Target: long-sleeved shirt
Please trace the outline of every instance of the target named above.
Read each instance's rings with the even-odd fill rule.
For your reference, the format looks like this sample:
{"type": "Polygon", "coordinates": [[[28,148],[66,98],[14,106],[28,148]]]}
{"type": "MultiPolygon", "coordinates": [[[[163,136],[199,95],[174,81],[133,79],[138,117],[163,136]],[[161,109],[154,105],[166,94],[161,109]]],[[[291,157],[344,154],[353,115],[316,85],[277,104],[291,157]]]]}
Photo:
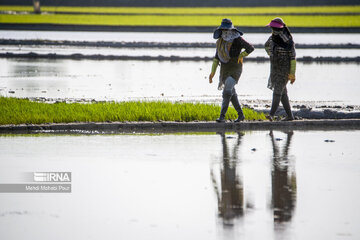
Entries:
{"type": "Polygon", "coordinates": [[[271,68],[270,72],[270,76],[268,84],[268,88],[273,89],[277,93],[281,93],[286,85],[288,80],[288,76],[291,72],[291,63],[296,64],[295,60],[296,58],[295,44],[293,44],[287,49],[283,47],[278,44],[273,40],[273,36],[270,36],[265,45],[265,49],[270,57],[271,68]]]}
{"type": "MultiPolygon", "coordinates": [[[[241,37],[237,37],[239,38],[234,39],[231,45],[229,52],[230,58],[236,58],[236,61],[242,49],[246,49],[244,50],[249,54],[254,51],[254,47],[249,43],[241,37]]],[[[215,58],[219,59],[220,60],[218,55],[218,51],[216,51],[215,58]]],[[[220,39],[216,41],[220,41],[222,39],[220,39]]]]}
{"type": "MultiPolygon", "coordinates": [[[[254,52],[254,47],[249,43],[241,37],[237,37],[239,38],[234,39],[230,47],[228,50],[230,58],[228,62],[224,62],[219,58],[218,49],[217,50],[215,56],[215,58],[219,60],[221,64],[220,73],[220,82],[225,83],[226,78],[230,76],[235,80],[238,81],[240,77],[242,70],[242,62],[238,62],[239,55],[243,48],[249,55],[253,50],[254,52]]],[[[218,39],[217,42],[217,46],[219,45],[219,41],[223,41],[222,39],[218,39]]]]}

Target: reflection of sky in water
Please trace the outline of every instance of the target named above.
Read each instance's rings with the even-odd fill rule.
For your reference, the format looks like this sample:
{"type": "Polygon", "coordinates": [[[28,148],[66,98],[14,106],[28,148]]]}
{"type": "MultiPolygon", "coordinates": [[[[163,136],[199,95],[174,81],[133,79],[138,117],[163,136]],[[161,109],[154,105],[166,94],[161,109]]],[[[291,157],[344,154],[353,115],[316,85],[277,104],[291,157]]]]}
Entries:
{"type": "MultiPolygon", "coordinates": [[[[146,48],[105,48],[83,47],[85,48],[77,47],[64,47],[52,46],[54,47],[42,46],[4,46],[0,48],[0,53],[5,53],[10,52],[18,54],[23,52],[23,54],[32,52],[39,54],[51,54],[70,55],[79,53],[85,55],[91,55],[98,54],[108,56],[108,55],[123,56],[165,56],[194,57],[213,57],[215,54],[215,48],[174,48],[168,49],[146,48]]],[[[360,56],[360,49],[297,49],[297,56],[298,58],[306,56],[317,57],[356,57],[360,56]]],[[[254,52],[251,53],[250,57],[268,57],[264,49],[265,48],[256,48],[254,52]]]]}
{"type": "MultiPolygon", "coordinates": [[[[211,62],[187,62],[131,61],[51,60],[30,60],[0,59],[0,95],[23,97],[72,98],[128,100],[133,99],[164,99],[214,102],[221,100],[221,93],[216,88],[218,72],[215,77],[215,84],[209,85],[207,77],[211,67],[211,62]],[[12,94],[7,92],[16,91],[12,94]]],[[[297,63],[297,79],[294,85],[288,87],[290,99],[294,101],[334,101],[339,103],[360,105],[360,86],[357,78],[360,74],[360,67],[356,64],[309,64],[297,63]]],[[[269,71],[269,63],[245,62],[244,69],[236,90],[242,100],[271,100],[271,91],[266,88],[269,71]]]]}
{"type": "MultiPolygon", "coordinates": [[[[207,84],[207,78],[211,66],[211,62],[202,62],[114,61],[64,60],[0,59],[1,66],[0,73],[0,96],[64,98],[80,98],[104,100],[160,99],[213,102],[221,100],[221,93],[216,90],[216,83],[212,85],[207,84]]],[[[297,80],[295,86],[289,86],[290,100],[295,101],[329,101],[338,103],[360,105],[360,99],[359,95],[360,87],[356,77],[360,75],[358,64],[307,64],[297,63],[297,80]]],[[[122,41],[175,42],[214,42],[210,33],[135,33],[107,32],[103,33],[85,32],[1,31],[0,38],[13,39],[40,39],[86,41],[122,41]]],[[[28,52],[70,54],[74,53],[91,54],[139,56],[139,55],[156,56],[191,56],[210,57],[214,55],[214,49],[130,49],[60,47],[2,46],[0,52],[28,52]]],[[[244,70],[237,88],[239,94],[243,101],[256,99],[265,100],[271,100],[271,93],[266,87],[269,71],[269,63],[257,63],[245,61],[244,70]]],[[[294,34],[295,43],[317,44],[324,43],[353,43],[360,44],[359,34],[294,34]]],[[[327,56],[358,57],[360,53],[358,49],[297,49],[297,57],[310,56],[327,56]]],[[[257,44],[265,42],[270,34],[245,34],[246,39],[250,42],[257,44]]],[[[252,57],[265,56],[265,51],[257,48],[251,55],[252,57]]]]}
{"type": "MultiPolygon", "coordinates": [[[[57,40],[80,41],[112,41],[119,42],[123,41],[128,42],[206,42],[214,42],[213,36],[213,32],[205,33],[159,33],[154,32],[150,33],[146,32],[84,32],[48,31],[6,31],[2,30],[0,33],[0,38],[5,39],[36,39],[57,40]]],[[[359,34],[320,34],[312,33],[308,34],[300,33],[294,33],[293,36],[296,43],[309,44],[323,44],[332,43],[330,44],[347,43],[360,44],[360,39],[359,34]]],[[[244,38],[248,41],[254,44],[263,44],[269,36],[270,32],[268,28],[264,27],[264,33],[245,33],[244,38]]]]}
{"type": "Polygon", "coordinates": [[[357,147],[360,131],[307,131],[281,132],[257,131],[253,132],[201,135],[103,135],[85,136],[49,135],[41,137],[33,136],[0,136],[0,150],[2,154],[0,161],[0,183],[25,172],[44,171],[71,171],[73,192],[69,194],[1,194],[0,235],[7,239],[36,239],[80,239],[85,238],[128,239],[181,239],[337,239],[344,236],[348,239],[358,239],[360,235],[358,224],[360,220],[359,208],[360,192],[356,185],[360,180],[360,153],[357,147]],[[329,139],[335,142],[325,142],[329,139]]]}

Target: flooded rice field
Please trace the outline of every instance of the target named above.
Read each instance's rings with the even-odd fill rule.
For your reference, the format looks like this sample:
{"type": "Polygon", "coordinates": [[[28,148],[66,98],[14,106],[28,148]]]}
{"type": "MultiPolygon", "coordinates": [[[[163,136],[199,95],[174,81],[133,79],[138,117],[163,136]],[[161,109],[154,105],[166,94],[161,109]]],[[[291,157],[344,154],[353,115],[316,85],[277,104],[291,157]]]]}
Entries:
{"type": "Polygon", "coordinates": [[[360,191],[356,185],[360,180],[360,151],[358,147],[359,131],[294,131],[284,132],[255,131],[251,132],[205,134],[111,135],[0,135],[0,183],[15,182],[24,173],[44,171],[49,172],[71,172],[71,193],[0,193],[0,234],[3,239],[158,239],[352,239],[360,239],[360,218],[360,191]]]}
{"type": "MultiPolygon", "coordinates": [[[[208,76],[212,63],[208,61],[134,61],[118,60],[114,61],[108,60],[56,60],[34,59],[0,59],[0,96],[56,98],[67,99],[123,100],[161,100],[182,101],[221,102],[221,92],[217,90],[217,80],[212,84],[208,84],[208,76]]],[[[355,63],[321,64],[314,63],[310,64],[298,63],[297,68],[297,79],[294,85],[288,87],[289,94],[291,101],[312,102],[321,105],[325,103],[332,105],[360,105],[360,84],[357,77],[360,73],[359,65],[355,63]]],[[[273,93],[266,87],[270,68],[269,63],[245,62],[243,73],[237,86],[237,91],[243,103],[251,103],[255,101],[270,101],[273,93]]]]}
{"type": "MultiPolygon", "coordinates": [[[[217,79],[213,85],[208,84],[208,77],[211,66],[211,60],[191,61],[172,61],[142,60],[142,56],[147,57],[195,57],[211,59],[215,50],[211,48],[139,48],[123,47],[119,48],[101,47],[26,45],[10,45],[0,45],[0,53],[21,53],[54,54],[69,55],[73,54],[110,56],[108,55],[137,57],[137,60],[44,59],[34,58],[0,58],[0,96],[26,97],[53,101],[62,100],[76,101],[81,100],[90,101],[113,100],[119,101],[128,100],[160,100],[202,102],[217,103],[221,101],[221,93],[217,89],[217,79]]],[[[360,106],[360,85],[358,79],[360,72],[359,64],[355,62],[340,62],[333,63],[298,62],[296,75],[297,79],[294,85],[288,87],[290,99],[293,103],[301,105],[318,106],[328,105],[335,106],[360,106]]],[[[0,31],[0,39],[72,41],[133,42],[182,43],[214,43],[211,33],[141,33],[57,32],[35,31],[0,31]]],[[[246,58],[242,76],[237,87],[242,103],[255,107],[260,105],[265,106],[270,104],[272,93],[266,87],[270,69],[269,62],[246,61],[246,58]]],[[[297,44],[360,44],[359,34],[294,34],[294,38],[297,44]]],[[[360,49],[341,49],[328,47],[323,49],[313,49],[301,48],[297,49],[297,58],[312,57],[337,57],[358,58],[360,54],[360,49]]],[[[250,33],[243,36],[250,42],[254,44],[263,44],[270,35],[250,33]]],[[[254,58],[266,56],[264,48],[258,48],[250,55],[254,58]]]]}
{"type": "MultiPolygon", "coordinates": [[[[94,135],[76,134],[0,135],[0,237],[6,239],[231,239],[360,239],[360,233],[360,192],[356,185],[360,180],[360,151],[358,147],[359,130],[350,131],[260,131],[179,134],[134,134],[94,135]],[[40,182],[55,172],[70,173],[71,192],[63,193],[36,192],[8,193],[3,188],[23,183],[29,174],[40,182]]],[[[43,101],[95,101],[160,100],[221,103],[221,92],[217,90],[217,80],[211,85],[207,83],[212,61],[113,60],[16,58],[1,57],[0,62],[0,96],[24,97],[43,101]]],[[[298,61],[296,83],[288,87],[291,104],[314,106],[346,106],[360,110],[360,70],[358,62],[308,63],[298,61]]],[[[124,33],[17,31],[0,31],[0,39],[30,40],[183,43],[215,43],[210,33],[124,33]]],[[[5,44],[0,46],[0,54],[12,53],[63,54],[138,56],[167,56],[211,58],[214,54],[213,48],[123,48],[5,44]]],[[[271,104],[272,92],[266,88],[271,64],[266,61],[249,61],[245,59],[243,73],[237,86],[237,90],[241,103],[260,108],[271,104]]],[[[360,44],[359,34],[293,34],[297,44],[355,44],[360,44]]],[[[360,50],[335,48],[311,49],[302,47],[297,50],[297,57],[338,57],[359,58],[360,50]]],[[[245,39],[254,44],[263,44],[270,34],[245,34],[245,39]]],[[[252,53],[252,57],[265,57],[265,50],[258,48],[252,53]]]]}
{"type": "MultiPolygon", "coordinates": [[[[172,56],[181,57],[198,57],[203,58],[215,56],[215,48],[171,48],[166,49],[160,48],[123,48],[117,49],[106,47],[80,47],[58,46],[27,46],[9,45],[0,47],[0,53],[5,53],[9,52],[14,53],[26,53],[49,54],[57,54],[68,55],[81,53],[84,56],[97,54],[107,56],[107,55],[124,56],[164,56],[168,57],[172,56]]],[[[356,57],[360,56],[360,49],[297,49],[297,58],[310,57],[332,57],[336,56],[347,57],[356,57]]],[[[256,49],[251,55],[251,57],[267,57],[264,47],[260,49],[256,49]]]]}
{"type": "MultiPolygon", "coordinates": [[[[140,42],[203,42],[212,43],[215,41],[212,37],[212,33],[169,33],[153,32],[149,33],[133,32],[77,32],[55,31],[18,31],[20,30],[12,31],[2,30],[0,33],[0,38],[5,39],[37,39],[56,40],[79,41],[116,41],[133,42],[131,41],[140,42]]],[[[305,33],[294,33],[293,36],[297,44],[341,44],[345,43],[360,44],[359,34],[331,34],[333,33],[325,34],[323,33],[319,34],[313,33],[309,34],[305,33]]],[[[243,37],[253,44],[264,44],[267,39],[268,39],[270,30],[265,27],[263,32],[269,32],[269,33],[245,33],[243,37]]]]}

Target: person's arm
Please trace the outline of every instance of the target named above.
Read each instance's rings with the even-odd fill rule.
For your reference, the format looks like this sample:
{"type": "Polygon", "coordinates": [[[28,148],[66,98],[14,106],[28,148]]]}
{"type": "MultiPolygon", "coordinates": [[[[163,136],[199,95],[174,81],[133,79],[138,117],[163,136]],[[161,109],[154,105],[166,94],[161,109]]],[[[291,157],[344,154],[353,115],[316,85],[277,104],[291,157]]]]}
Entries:
{"type": "Polygon", "coordinates": [[[214,57],[212,66],[210,75],[209,76],[209,83],[212,83],[212,80],[216,72],[217,68],[219,64],[219,59],[217,57],[217,52],[215,56],[216,57],[214,57]]]}
{"type": "Polygon", "coordinates": [[[265,44],[265,50],[269,57],[271,55],[270,46],[270,40],[271,42],[270,38],[272,37],[270,37],[265,44]]]}
{"type": "Polygon", "coordinates": [[[255,48],[254,47],[253,45],[252,45],[242,38],[240,38],[241,43],[240,47],[241,45],[245,50],[241,52],[240,53],[238,57],[238,63],[243,63],[243,58],[248,56],[251,52],[253,52],[255,48]]]}
{"type": "Polygon", "coordinates": [[[295,46],[292,47],[291,55],[290,68],[290,72],[288,78],[289,79],[291,84],[293,84],[295,81],[296,64],[296,55],[295,46]]]}
{"type": "Polygon", "coordinates": [[[243,64],[243,58],[249,55],[250,54],[246,52],[246,50],[242,52],[239,54],[238,61],[238,63],[242,62],[240,63],[243,64]]]}

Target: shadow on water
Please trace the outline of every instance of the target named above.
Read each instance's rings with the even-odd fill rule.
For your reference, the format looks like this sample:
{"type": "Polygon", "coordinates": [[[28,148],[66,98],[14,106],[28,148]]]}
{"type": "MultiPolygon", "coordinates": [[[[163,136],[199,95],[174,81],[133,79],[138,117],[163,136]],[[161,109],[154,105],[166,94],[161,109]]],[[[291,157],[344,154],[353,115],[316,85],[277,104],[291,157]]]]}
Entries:
{"type": "MultiPolygon", "coordinates": [[[[235,219],[245,217],[246,212],[244,201],[244,181],[241,172],[242,162],[238,153],[241,143],[246,140],[244,138],[245,133],[237,132],[237,138],[231,150],[227,140],[234,137],[226,137],[226,133],[217,133],[221,136],[222,150],[222,156],[220,160],[220,185],[217,180],[214,168],[211,168],[210,173],[212,182],[218,202],[218,215],[222,222],[224,227],[229,228],[234,227],[235,219]]],[[[273,214],[273,218],[275,230],[281,231],[281,226],[285,223],[291,221],[296,204],[296,175],[294,165],[294,158],[289,155],[289,151],[293,134],[293,131],[284,132],[286,135],[286,140],[274,137],[273,130],[269,134],[272,147],[271,168],[271,203],[270,207],[273,214]]],[[[249,202],[246,206],[251,206],[254,204],[249,202]]]]}

